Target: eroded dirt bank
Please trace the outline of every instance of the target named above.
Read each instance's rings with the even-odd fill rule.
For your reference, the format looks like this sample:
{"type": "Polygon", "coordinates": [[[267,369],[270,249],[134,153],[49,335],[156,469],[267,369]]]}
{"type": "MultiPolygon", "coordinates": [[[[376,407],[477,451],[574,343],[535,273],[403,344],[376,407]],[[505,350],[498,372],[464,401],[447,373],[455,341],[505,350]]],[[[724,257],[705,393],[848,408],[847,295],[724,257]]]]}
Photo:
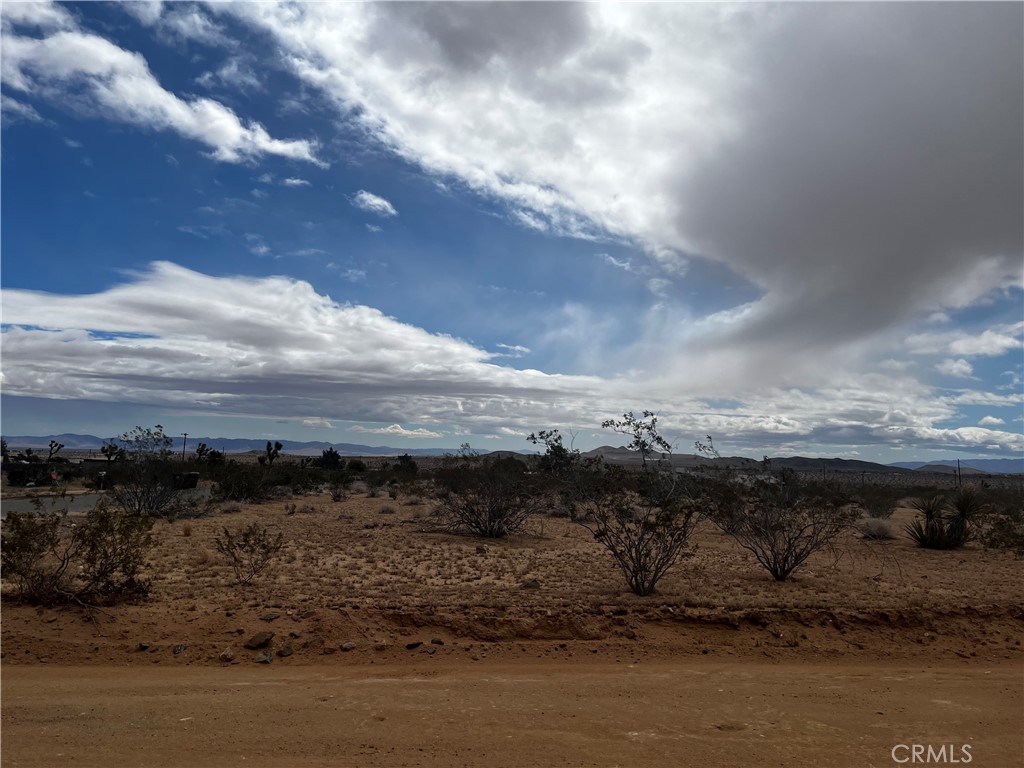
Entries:
{"type": "Polygon", "coordinates": [[[858,662],[824,663],[721,662],[702,658],[660,663],[488,662],[439,661],[417,666],[237,666],[218,668],[4,666],[2,763],[8,768],[31,766],[431,766],[815,766],[892,766],[896,744],[954,745],[961,760],[969,752],[973,768],[1011,768],[1022,764],[1021,667],[1016,662],[923,664],[858,662]]]}

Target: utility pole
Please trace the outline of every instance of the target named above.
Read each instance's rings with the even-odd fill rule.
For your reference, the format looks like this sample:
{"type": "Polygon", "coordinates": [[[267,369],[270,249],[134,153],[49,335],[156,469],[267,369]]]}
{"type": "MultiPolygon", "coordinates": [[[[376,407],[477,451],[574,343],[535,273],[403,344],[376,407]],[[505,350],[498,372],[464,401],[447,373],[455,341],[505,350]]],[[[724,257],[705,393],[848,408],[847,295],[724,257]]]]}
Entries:
{"type": "Polygon", "coordinates": [[[182,461],[185,461],[186,447],[188,433],[182,433],[183,439],[182,457],[182,461]]]}

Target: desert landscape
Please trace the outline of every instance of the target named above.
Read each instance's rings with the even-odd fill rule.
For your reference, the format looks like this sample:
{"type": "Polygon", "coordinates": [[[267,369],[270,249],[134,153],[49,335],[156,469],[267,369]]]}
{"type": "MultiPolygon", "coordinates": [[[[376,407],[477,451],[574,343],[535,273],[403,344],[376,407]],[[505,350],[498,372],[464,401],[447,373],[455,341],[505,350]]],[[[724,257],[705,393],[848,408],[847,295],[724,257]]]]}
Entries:
{"type": "Polygon", "coordinates": [[[816,552],[790,580],[778,582],[709,519],[698,524],[685,556],[648,597],[630,593],[609,553],[586,528],[563,516],[534,514],[518,534],[494,540],[453,532],[441,523],[428,480],[379,491],[356,481],[338,501],[325,489],[256,504],[211,503],[203,516],[156,522],[145,572],[153,582],[148,598],[109,606],[3,604],[3,758],[6,765],[536,765],[891,765],[898,744],[968,749],[976,766],[1013,766],[1021,758],[1024,560],[974,543],[953,552],[921,549],[899,531],[917,513],[900,506],[887,521],[895,538],[869,541],[851,527],[829,552],[816,552]],[[217,540],[254,523],[282,538],[282,548],[249,584],[240,585],[217,540]]]}

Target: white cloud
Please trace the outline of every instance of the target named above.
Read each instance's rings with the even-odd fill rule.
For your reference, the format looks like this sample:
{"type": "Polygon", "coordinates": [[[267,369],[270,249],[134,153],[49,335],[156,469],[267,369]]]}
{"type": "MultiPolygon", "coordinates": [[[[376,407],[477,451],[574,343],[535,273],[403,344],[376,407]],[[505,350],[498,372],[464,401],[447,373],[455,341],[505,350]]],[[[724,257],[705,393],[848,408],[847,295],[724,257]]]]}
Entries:
{"type": "Polygon", "coordinates": [[[383,231],[383,228],[377,225],[367,223],[365,226],[368,231],[375,234],[383,231]]]}
{"type": "Polygon", "coordinates": [[[978,422],[980,426],[997,426],[1005,424],[1004,420],[1000,418],[992,416],[985,416],[978,422]]]}
{"type": "Polygon", "coordinates": [[[1022,347],[1022,333],[1024,333],[1024,321],[1013,324],[1001,324],[985,330],[979,334],[971,334],[962,330],[954,330],[942,333],[930,333],[914,334],[906,339],[906,350],[916,354],[950,354],[968,357],[977,356],[999,356],[1022,347]]]}
{"type": "Polygon", "coordinates": [[[287,278],[212,277],[160,261],[122,284],[96,294],[70,296],[20,290],[4,290],[4,395],[137,403],[161,407],[202,405],[208,412],[229,415],[260,413],[271,417],[304,420],[313,412],[329,422],[445,425],[444,429],[480,435],[499,434],[502,428],[528,432],[551,427],[589,426],[633,408],[650,407],[663,415],[664,432],[686,448],[694,438],[710,433],[732,450],[778,453],[777,448],[840,445],[846,449],[877,445],[972,449],[996,443],[1007,453],[1024,450],[1024,435],[979,427],[948,429],[935,426],[955,417],[959,404],[1020,405],[1021,396],[966,392],[944,396],[904,376],[849,377],[842,386],[782,389],[738,384],[733,389],[706,394],[710,399],[731,398],[736,402],[712,407],[693,393],[683,394],[675,379],[559,375],[495,365],[494,355],[464,341],[405,324],[370,307],[335,302],[304,282],[287,278]]]}
{"type": "Polygon", "coordinates": [[[0,99],[0,111],[4,123],[23,122],[42,123],[47,122],[34,107],[18,100],[3,93],[0,99]]]}
{"type": "Polygon", "coordinates": [[[955,360],[951,359],[946,359],[935,366],[936,370],[945,375],[960,378],[971,378],[974,370],[972,366],[966,359],[960,358],[955,360]]]}
{"type": "MultiPolygon", "coordinates": [[[[870,351],[907,336],[915,321],[979,302],[997,290],[1022,283],[1021,96],[1021,9],[1012,5],[856,4],[309,4],[260,4],[219,5],[217,9],[274,36],[294,74],[337,106],[340,120],[359,120],[368,136],[450,186],[462,185],[505,204],[512,220],[554,233],[625,241],[646,251],[652,279],[677,278],[693,257],[715,261],[755,286],[761,297],[735,319],[695,334],[684,306],[677,325],[660,327],[662,372],[699,371],[708,350],[721,350],[728,359],[709,360],[710,368],[782,386],[823,356],[864,362],[870,351]]],[[[968,358],[968,351],[948,350],[945,355],[968,358]]]]}
{"type": "Polygon", "coordinates": [[[381,428],[368,428],[357,425],[348,428],[353,432],[394,436],[408,438],[436,438],[443,437],[444,433],[432,431],[423,428],[419,428],[410,430],[405,428],[398,424],[393,424],[389,426],[381,428]]]}
{"type": "Polygon", "coordinates": [[[520,345],[509,345],[501,343],[497,343],[495,346],[505,351],[496,355],[497,356],[518,358],[530,353],[531,350],[527,347],[520,345]]]}
{"type": "Polygon", "coordinates": [[[352,197],[352,204],[359,209],[384,217],[393,217],[398,215],[397,211],[389,201],[379,196],[364,190],[360,190],[352,197]]]}
{"type": "Polygon", "coordinates": [[[69,106],[80,111],[99,114],[109,119],[158,131],[169,130],[208,146],[214,159],[239,164],[268,154],[322,165],[315,155],[316,143],[306,140],[285,140],[273,138],[260,123],[243,120],[222,103],[206,98],[181,98],[161,86],[140,54],[125,50],[97,35],[74,28],[70,15],[55,6],[55,18],[63,20],[56,30],[43,37],[20,36],[10,27],[5,3],[3,40],[2,81],[6,87],[69,106]]]}
{"type": "Polygon", "coordinates": [[[282,184],[286,186],[293,187],[310,186],[310,182],[304,179],[300,178],[291,177],[283,180],[282,184]]]}
{"type": "Polygon", "coordinates": [[[328,429],[332,428],[332,423],[329,421],[321,417],[315,417],[313,418],[306,418],[302,420],[302,426],[307,428],[322,429],[328,429]]]}

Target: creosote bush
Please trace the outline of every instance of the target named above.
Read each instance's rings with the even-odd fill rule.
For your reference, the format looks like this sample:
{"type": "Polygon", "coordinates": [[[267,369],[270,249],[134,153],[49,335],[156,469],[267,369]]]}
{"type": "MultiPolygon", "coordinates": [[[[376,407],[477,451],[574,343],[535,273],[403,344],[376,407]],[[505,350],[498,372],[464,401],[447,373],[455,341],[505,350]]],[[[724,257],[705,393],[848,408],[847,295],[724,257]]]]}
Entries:
{"type": "Polygon", "coordinates": [[[754,484],[749,495],[747,507],[742,516],[729,533],[741,547],[752,553],[760,565],[766,569],[776,581],[784,581],[816,551],[831,548],[839,535],[851,529],[859,516],[860,510],[847,504],[845,499],[826,488],[817,493],[804,491],[793,473],[782,473],[782,479],[767,477],[754,484]]]}
{"type": "Polygon", "coordinates": [[[284,537],[280,531],[275,537],[270,533],[269,529],[258,523],[254,522],[236,531],[231,531],[227,527],[223,527],[223,537],[216,537],[214,543],[216,550],[226,558],[234,573],[236,582],[241,585],[247,585],[263,572],[284,546],[284,537]]]}
{"type": "Polygon", "coordinates": [[[448,530],[467,533],[486,538],[502,538],[519,533],[531,515],[538,511],[539,500],[527,481],[524,465],[516,460],[491,460],[463,457],[451,459],[445,467],[438,471],[439,499],[438,513],[448,530]]]}
{"type": "Polygon", "coordinates": [[[68,522],[66,510],[46,512],[41,509],[25,513],[11,512],[4,521],[2,540],[2,562],[4,578],[15,585],[17,598],[31,603],[47,605],[68,601],[87,601],[107,604],[148,595],[150,584],[141,575],[147,554],[153,544],[151,533],[152,519],[101,501],[77,526],[68,522]]]}

